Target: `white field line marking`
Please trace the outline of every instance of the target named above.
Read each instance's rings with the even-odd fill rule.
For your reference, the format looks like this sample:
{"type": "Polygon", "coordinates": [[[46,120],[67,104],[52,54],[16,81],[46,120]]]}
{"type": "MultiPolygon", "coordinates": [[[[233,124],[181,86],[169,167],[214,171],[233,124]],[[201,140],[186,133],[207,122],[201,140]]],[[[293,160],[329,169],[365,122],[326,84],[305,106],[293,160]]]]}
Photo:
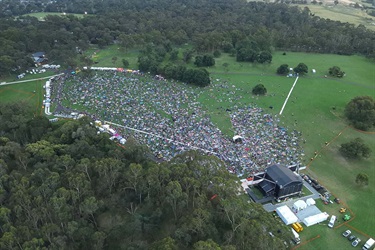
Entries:
{"type": "Polygon", "coordinates": [[[14,84],[28,82],[41,80],[51,78],[57,76],[64,75],[64,73],[59,73],[61,74],[57,74],[49,76],[38,78],[26,80],[15,81],[11,82],[5,82],[1,84],[0,85],[1,86],[9,85],[14,84]]]}
{"type": "Polygon", "coordinates": [[[291,89],[290,90],[288,95],[283,105],[279,114],[280,115],[281,115],[286,105],[286,103],[287,103],[290,96],[298,80],[299,76],[298,75],[291,89]]]}

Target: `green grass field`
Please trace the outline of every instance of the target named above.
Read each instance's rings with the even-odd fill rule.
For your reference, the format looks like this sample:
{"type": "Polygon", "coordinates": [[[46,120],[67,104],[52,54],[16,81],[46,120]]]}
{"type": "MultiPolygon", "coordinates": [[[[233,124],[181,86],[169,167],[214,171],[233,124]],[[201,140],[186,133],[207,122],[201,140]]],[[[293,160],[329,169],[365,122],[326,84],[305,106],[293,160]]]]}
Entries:
{"type": "Polygon", "coordinates": [[[338,21],[345,23],[350,23],[356,25],[354,26],[362,25],[371,30],[375,30],[375,18],[367,14],[366,11],[359,8],[355,8],[344,4],[332,5],[334,4],[320,5],[308,4],[310,5],[297,5],[302,9],[306,7],[310,9],[311,13],[322,18],[338,21]]]}
{"type": "MultiPolygon", "coordinates": [[[[39,21],[44,21],[44,18],[48,15],[55,15],[64,16],[64,13],[55,12],[37,12],[35,13],[31,13],[23,15],[26,16],[30,16],[38,18],[39,21]]],[[[88,15],[81,14],[69,13],[65,13],[67,15],[73,15],[79,18],[83,18],[84,17],[88,15]]]]}
{"type": "MultiPolygon", "coordinates": [[[[255,103],[270,113],[278,114],[295,79],[276,75],[276,68],[285,63],[294,68],[298,63],[303,62],[309,67],[309,72],[306,76],[300,77],[280,118],[282,126],[302,132],[302,137],[307,141],[303,145],[306,156],[305,163],[308,167],[307,172],[316,178],[334,194],[343,201],[342,206],[348,207],[353,213],[354,219],[347,224],[364,242],[368,235],[375,237],[375,217],[371,213],[375,204],[375,171],[373,167],[375,160],[375,134],[363,133],[348,127],[343,116],[343,111],[346,104],[353,98],[360,95],[369,95],[375,98],[375,77],[374,64],[363,57],[353,56],[326,55],[288,52],[284,56],[282,51],[275,51],[273,55],[273,62],[268,65],[256,65],[245,63],[237,63],[234,58],[226,54],[216,59],[216,65],[209,68],[213,82],[211,86],[203,89],[197,89],[199,100],[210,115],[212,120],[226,134],[233,135],[230,120],[225,109],[238,105],[255,103]],[[358,161],[349,161],[342,157],[338,152],[339,145],[360,136],[373,150],[373,154],[369,159],[358,161]],[[347,73],[344,79],[324,78],[331,66],[338,66],[347,73]],[[360,187],[354,183],[355,177],[360,171],[368,174],[370,178],[370,184],[366,187],[360,187]],[[251,94],[252,88],[259,83],[264,84],[269,92],[263,97],[256,97],[251,94]],[[216,83],[216,79],[229,81],[229,89],[221,89],[216,83]],[[315,151],[319,152],[317,157],[311,161],[315,151]],[[312,74],[310,69],[316,69],[316,73],[312,74]],[[228,68],[223,67],[223,63],[228,63],[228,68]],[[324,142],[329,142],[327,147],[324,142]]],[[[297,248],[302,249],[352,249],[349,241],[340,235],[348,226],[344,226],[334,229],[330,229],[325,225],[318,225],[307,228],[301,233],[303,243],[297,248]],[[319,235],[314,241],[307,241],[319,235]]],[[[95,66],[122,67],[122,58],[127,59],[130,63],[129,68],[137,68],[137,51],[124,52],[115,45],[103,50],[93,49],[87,51],[87,55],[94,55],[95,66]],[[115,63],[111,60],[114,56],[118,57],[115,63]]],[[[36,105],[38,98],[33,92],[38,85],[41,89],[43,83],[33,83],[4,86],[0,88],[0,101],[6,101],[28,99],[36,105]]],[[[330,214],[339,215],[338,210],[342,205],[332,204],[328,206],[320,205],[322,209],[330,214]]]]}
{"type": "Polygon", "coordinates": [[[10,85],[0,86],[0,102],[4,103],[11,102],[24,102],[30,104],[30,106],[35,108],[34,114],[41,115],[44,113],[44,109],[42,109],[44,91],[43,86],[45,84],[45,80],[37,80],[33,81],[24,83],[19,83],[10,85]]]}
{"type": "Polygon", "coordinates": [[[126,51],[118,45],[112,45],[104,49],[98,49],[96,46],[90,49],[85,52],[85,55],[91,57],[92,61],[97,62],[91,66],[100,67],[114,67],[123,68],[122,58],[128,60],[130,69],[137,69],[138,51],[136,50],[130,50],[126,51]],[[117,57],[117,60],[113,60],[114,57],[117,57]]]}

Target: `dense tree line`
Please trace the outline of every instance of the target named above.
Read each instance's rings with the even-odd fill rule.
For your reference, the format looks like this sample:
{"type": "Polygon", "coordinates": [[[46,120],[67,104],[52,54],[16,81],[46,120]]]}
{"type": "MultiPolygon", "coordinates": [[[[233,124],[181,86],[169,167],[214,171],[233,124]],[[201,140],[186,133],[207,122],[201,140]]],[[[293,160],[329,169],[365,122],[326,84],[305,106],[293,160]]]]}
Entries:
{"type": "Polygon", "coordinates": [[[291,235],[289,228],[276,221],[257,204],[247,202],[248,197],[237,196],[239,186],[235,176],[229,174],[222,161],[213,156],[205,156],[193,151],[177,156],[169,162],[155,162],[150,158],[146,147],[129,138],[124,147],[120,147],[110,140],[108,134],[97,134],[97,129],[91,125],[89,119],[59,121],[51,124],[46,118],[33,116],[26,104],[0,104],[0,249],[207,249],[211,246],[220,249],[285,249],[284,240],[288,245],[291,235]],[[275,237],[271,237],[268,232],[272,232],[275,237]]]}
{"type": "MultiPolygon", "coordinates": [[[[172,65],[170,64],[164,65],[163,62],[166,57],[169,53],[170,57],[176,56],[176,51],[178,54],[178,50],[173,50],[169,45],[169,43],[160,46],[148,45],[145,50],[142,50],[138,58],[138,66],[140,70],[144,72],[148,72],[152,74],[160,74],[168,79],[172,79],[185,82],[185,83],[192,84],[197,86],[204,87],[210,84],[210,79],[208,70],[203,69],[189,68],[184,65],[172,65]]],[[[200,64],[195,66],[201,67],[204,66],[211,66],[210,63],[214,63],[214,59],[213,56],[204,55],[206,56],[197,56],[195,62],[197,62],[197,58],[202,58],[199,60],[204,60],[205,65],[200,64]]],[[[184,56],[184,61],[187,62],[189,61],[192,55],[193,51],[185,51],[184,56]]]]}
{"type": "Polygon", "coordinates": [[[2,0],[0,4],[0,39],[0,75],[30,64],[29,54],[36,51],[47,51],[49,59],[73,66],[77,64],[78,59],[85,60],[78,52],[83,51],[92,43],[102,47],[116,42],[127,50],[134,47],[144,48],[151,43],[156,46],[168,44],[175,46],[190,42],[198,53],[220,50],[233,54],[240,61],[271,62],[270,53],[274,49],[325,53],[350,54],[357,53],[374,58],[375,33],[360,25],[356,27],[351,24],[338,22],[313,16],[307,7],[303,10],[280,3],[269,4],[258,2],[210,0],[196,1],[174,0],[167,1],[159,0],[138,1],[134,0],[89,1],[65,0],[49,2],[41,1],[29,2],[29,9],[17,10],[17,6],[24,6],[16,1],[2,0]],[[81,19],[71,16],[48,16],[43,23],[32,17],[22,17],[14,18],[15,15],[31,12],[37,10],[80,13],[88,12],[94,14],[81,19]]]}

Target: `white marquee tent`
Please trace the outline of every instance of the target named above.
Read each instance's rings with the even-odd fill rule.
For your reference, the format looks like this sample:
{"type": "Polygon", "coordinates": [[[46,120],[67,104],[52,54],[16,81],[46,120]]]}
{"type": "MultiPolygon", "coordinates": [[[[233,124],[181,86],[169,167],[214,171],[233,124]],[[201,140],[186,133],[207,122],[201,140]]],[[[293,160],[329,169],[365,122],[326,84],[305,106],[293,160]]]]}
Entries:
{"type": "Polygon", "coordinates": [[[296,211],[299,211],[305,209],[307,206],[306,202],[302,200],[300,200],[296,201],[293,205],[293,209],[296,211]]]}
{"type": "Polygon", "coordinates": [[[317,204],[316,203],[314,199],[312,198],[308,198],[306,201],[306,204],[309,206],[317,204]]]}
{"type": "Polygon", "coordinates": [[[294,223],[298,221],[298,219],[294,213],[290,210],[290,208],[285,205],[277,208],[276,207],[276,212],[280,217],[286,225],[288,225],[294,223]]]}
{"type": "Polygon", "coordinates": [[[314,225],[323,221],[327,220],[329,216],[326,212],[324,212],[308,217],[306,217],[302,222],[308,227],[314,225]]]}
{"type": "Polygon", "coordinates": [[[233,142],[241,142],[243,139],[243,137],[238,135],[235,135],[233,138],[233,142]]]}

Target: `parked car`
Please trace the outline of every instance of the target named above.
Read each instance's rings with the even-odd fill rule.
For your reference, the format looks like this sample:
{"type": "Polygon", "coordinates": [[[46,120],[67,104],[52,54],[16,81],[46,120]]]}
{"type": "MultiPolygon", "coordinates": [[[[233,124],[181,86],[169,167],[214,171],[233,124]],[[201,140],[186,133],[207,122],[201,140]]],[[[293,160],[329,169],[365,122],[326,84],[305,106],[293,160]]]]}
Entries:
{"type": "Polygon", "coordinates": [[[355,247],[360,243],[358,242],[360,242],[362,241],[358,238],[352,242],[352,246],[355,247]]]}
{"type": "Polygon", "coordinates": [[[351,231],[350,230],[346,230],[345,233],[344,231],[342,235],[345,237],[348,237],[351,233],[351,231]]]}
{"type": "Polygon", "coordinates": [[[350,235],[348,238],[349,241],[352,241],[356,239],[356,236],[354,235],[350,235]]]}

